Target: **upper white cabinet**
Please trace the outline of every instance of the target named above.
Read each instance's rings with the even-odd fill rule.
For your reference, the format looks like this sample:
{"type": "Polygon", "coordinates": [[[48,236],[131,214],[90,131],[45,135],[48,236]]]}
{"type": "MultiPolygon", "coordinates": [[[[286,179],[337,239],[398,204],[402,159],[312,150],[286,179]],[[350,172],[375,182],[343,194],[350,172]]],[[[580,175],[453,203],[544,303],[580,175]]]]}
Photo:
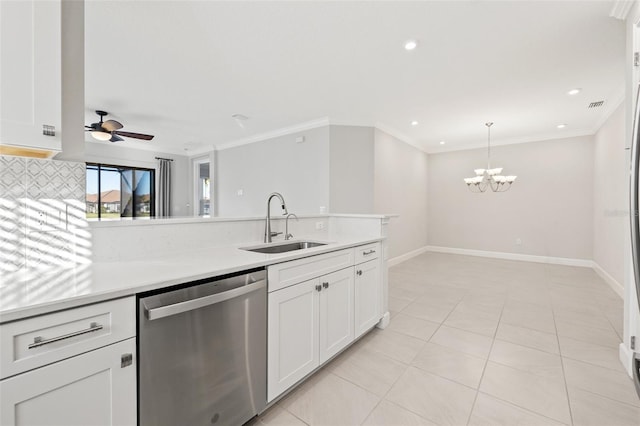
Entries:
{"type": "Polygon", "coordinates": [[[50,151],[61,151],[61,0],[11,0],[0,2],[0,144],[50,151]]]}

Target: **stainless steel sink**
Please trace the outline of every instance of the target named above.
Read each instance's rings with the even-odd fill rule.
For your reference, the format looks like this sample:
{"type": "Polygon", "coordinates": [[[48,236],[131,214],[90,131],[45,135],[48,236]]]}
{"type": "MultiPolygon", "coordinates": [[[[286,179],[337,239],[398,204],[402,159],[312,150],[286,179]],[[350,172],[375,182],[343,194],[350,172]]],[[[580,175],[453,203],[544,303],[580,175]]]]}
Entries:
{"type": "Polygon", "coordinates": [[[261,253],[267,253],[271,254],[276,253],[282,253],[326,245],[326,243],[315,242],[309,241],[300,241],[296,242],[273,245],[263,246],[248,248],[241,248],[244,250],[261,253]]]}

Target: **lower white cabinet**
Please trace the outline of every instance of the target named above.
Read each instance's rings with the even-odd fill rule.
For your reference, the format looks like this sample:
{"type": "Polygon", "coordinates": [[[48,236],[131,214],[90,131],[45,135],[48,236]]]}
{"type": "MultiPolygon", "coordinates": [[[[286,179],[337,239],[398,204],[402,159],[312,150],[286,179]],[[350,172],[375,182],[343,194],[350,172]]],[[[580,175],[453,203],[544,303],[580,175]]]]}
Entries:
{"type": "Polygon", "coordinates": [[[359,337],[365,333],[378,323],[382,315],[382,297],[381,278],[379,260],[375,259],[355,266],[355,338],[359,337]]]}
{"type": "Polygon", "coordinates": [[[269,402],[315,369],[319,363],[319,295],[317,289],[319,279],[313,279],[308,281],[273,292],[268,294],[268,375],[267,398],[269,402]]]}
{"type": "Polygon", "coordinates": [[[0,425],[48,425],[82,426],[105,425],[136,425],[136,396],[135,337],[94,350],[5,379],[0,382],[0,425]]]}
{"type": "Polygon", "coordinates": [[[268,300],[268,384],[267,400],[271,401],[352,342],[354,337],[354,316],[353,301],[354,289],[353,266],[269,293],[268,300]]]}
{"type": "Polygon", "coordinates": [[[351,343],[354,338],[354,281],[353,268],[351,267],[320,277],[321,290],[317,292],[320,298],[319,309],[319,326],[320,349],[319,361],[321,365],[351,343]]]}

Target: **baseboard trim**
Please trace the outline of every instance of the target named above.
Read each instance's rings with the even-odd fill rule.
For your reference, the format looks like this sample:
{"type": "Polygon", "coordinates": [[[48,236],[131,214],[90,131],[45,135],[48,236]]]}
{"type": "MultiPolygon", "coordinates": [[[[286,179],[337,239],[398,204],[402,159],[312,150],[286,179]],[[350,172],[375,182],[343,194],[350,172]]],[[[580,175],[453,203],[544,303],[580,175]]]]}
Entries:
{"type": "Polygon", "coordinates": [[[436,246],[425,246],[426,251],[454,254],[466,255],[470,256],[496,258],[507,260],[525,261],[538,263],[555,264],[568,266],[589,267],[589,268],[593,267],[593,260],[542,256],[522,254],[489,251],[466,249],[446,247],[436,246]]]}
{"type": "Polygon", "coordinates": [[[388,266],[391,267],[406,261],[412,258],[422,254],[428,251],[428,245],[401,255],[388,260],[388,266]]]}
{"type": "Polygon", "coordinates": [[[619,358],[628,375],[633,379],[633,362],[634,352],[627,348],[624,343],[620,343],[619,348],[619,358]]]}
{"type": "Polygon", "coordinates": [[[608,273],[597,263],[593,260],[593,268],[596,273],[612,288],[614,292],[624,299],[624,286],[617,281],[608,273]]]}

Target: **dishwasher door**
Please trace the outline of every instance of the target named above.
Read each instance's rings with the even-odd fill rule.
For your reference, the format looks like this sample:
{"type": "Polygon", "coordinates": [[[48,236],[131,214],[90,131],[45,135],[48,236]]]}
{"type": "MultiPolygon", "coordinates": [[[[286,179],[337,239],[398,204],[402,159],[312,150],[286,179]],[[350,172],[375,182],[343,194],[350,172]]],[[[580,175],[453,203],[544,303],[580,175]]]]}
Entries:
{"type": "Polygon", "coordinates": [[[209,425],[241,425],[263,410],[266,405],[266,305],[267,301],[266,271],[258,270],[166,292],[139,297],[138,311],[139,425],[144,426],[209,425]]]}

